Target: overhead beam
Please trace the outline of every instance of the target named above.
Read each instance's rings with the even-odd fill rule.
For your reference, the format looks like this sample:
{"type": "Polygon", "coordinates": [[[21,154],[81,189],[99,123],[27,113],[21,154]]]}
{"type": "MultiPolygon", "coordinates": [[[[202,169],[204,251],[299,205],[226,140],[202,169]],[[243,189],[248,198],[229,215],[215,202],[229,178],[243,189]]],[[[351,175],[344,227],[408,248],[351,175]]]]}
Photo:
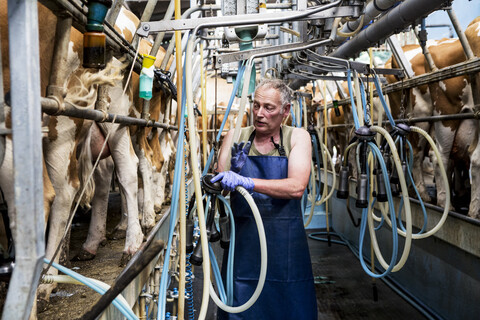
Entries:
{"type": "Polygon", "coordinates": [[[342,58],[350,58],[367,49],[374,46],[379,42],[384,40],[391,35],[399,32],[412,24],[419,18],[423,17],[440,8],[448,1],[445,0],[406,0],[397,6],[389,11],[375,22],[365,29],[361,31],[351,39],[332,52],[331,56],[342,58]]]}

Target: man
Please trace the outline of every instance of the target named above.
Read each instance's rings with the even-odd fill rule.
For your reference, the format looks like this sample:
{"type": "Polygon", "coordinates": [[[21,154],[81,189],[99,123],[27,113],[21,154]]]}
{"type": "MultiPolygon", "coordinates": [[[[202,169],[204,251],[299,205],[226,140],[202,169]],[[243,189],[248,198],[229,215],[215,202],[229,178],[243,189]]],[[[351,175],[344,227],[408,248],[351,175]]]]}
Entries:
{"type": "MultiPolygon", "coordinates": [[[[289,88],[280,80],[265,80],[255,90],[253,105],[254,125],[241,130],[239,141],[249,141],[245,143],[235,144],[231,156],[227,146],[221,148],[217,170],[220,172],[211,182],[220,181],[225,190],[234,191],[236,186],[241,186],[250,191],[262,216],[267,241],[268,261],[266,281],[262,292],[255,304],[244,312],[236,314],[228,314],[219,309],[219,319],[277,319],[317,319],[316,299],[311,264],[301,211],[300,200],[308,183],[310,171],[311,147],[309,134],[304,129],[282,126],[282,120],[289,115],[291,97],[289,88]]],[[[232,192],[231,203],[235,218],[236,233],[235,240],[234,275],[234,306],[242,305],[249,299],[256,287],[260,270],[260,253],[258,235],[252,212],[243,197],[237,192],[232,192]]],[[[234,130],[230,130],[223,141],[223,146],[231,145],[234,130]]],[[[222,269],[226,271],[226,258],[222,269]]]]}

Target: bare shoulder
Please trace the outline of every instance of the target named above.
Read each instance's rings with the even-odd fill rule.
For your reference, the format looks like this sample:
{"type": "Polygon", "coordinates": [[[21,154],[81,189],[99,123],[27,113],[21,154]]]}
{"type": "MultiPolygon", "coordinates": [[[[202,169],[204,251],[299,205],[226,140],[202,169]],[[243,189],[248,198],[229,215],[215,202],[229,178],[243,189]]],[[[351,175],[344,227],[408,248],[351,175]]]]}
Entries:
{"type": "Polygon", "coordinates": [[[292,132],[291,140],[291,144],[292,148],[296,146],[295,145],[299,144],[303,145],[308,144],[310,144],[310,136],[308,132],[304,129],[302,128],[294,128],[292,132]]]}

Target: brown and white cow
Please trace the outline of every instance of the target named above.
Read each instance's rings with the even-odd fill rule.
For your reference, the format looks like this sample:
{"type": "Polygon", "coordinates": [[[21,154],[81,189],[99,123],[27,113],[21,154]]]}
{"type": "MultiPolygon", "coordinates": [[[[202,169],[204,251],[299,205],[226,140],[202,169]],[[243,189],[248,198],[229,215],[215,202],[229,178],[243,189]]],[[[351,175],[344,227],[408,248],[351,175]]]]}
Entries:
{"type": "MultiPolygon", "coordinates": [[[[433,124],[435,135],[436,144],[442,159],[434,159],[435,176],[437,191],[437,205],[445,206],[445,190],[437,162],[442,161],[450,178],[452,174],[452,161],[455,161],[455,168],[464,167],[471,170],[471,201],[469,211],[471,217],[480,218],[480,190],[478,186],[478,175],[474,174],[480,167],[480,151],[477,143],[478,127],[478,121],[473,119],[461,120],[438,121],[433,124]]],[[[469,77],[461,76],[432,83],[412,89],[406,94],[410,101],[411,108],[409,115],[413,117],[456,114],[463,112],[473,112],[474,110],[471,85],[469,77]]],[[[437,68],[444,68],[462,62],[466,59],[461,43],[458,39],[443,39],[436,41],[428,41],[427,45],[437,68]]],[[[423,183],[423,173],[421,165],[425,154],[425,141],[421,139],[414,143],[414,179],[420,192],[425,191],[423,183]]],[[[404,48],[406,55],[409,60],[416,76],[430,71],[419,46],[412,45],[404,48]]],[[[465,32],[469,42],[476,56],[480,55],[479,47],[480,33],[480,18],[476,18],[467,28],[465,32]]],[[[399,111],[402,92],[393,94],[389,98],[393,113],[399,111]]],[[[428,132],[431,125],[430,123],[416,124],[428,132]]],[[[421,194],[423,198],[428,198],[425,194],[421,194]]],[[[395,67],[395,62],[391,65],[395,67]]],[[[451,189],[455,186],[451,185],[451,189]]]]}
{"type": "MultiPolygon", "coordinates": [[[[97,139],[103,142],[103,134],[110,131],[108,147],[114,162],[122,194],[126,200],[128,219],[124,254],[130,255],[136,252],[143,240],[143,235],[139,221],[137,194],[138,184],[137,175],[138,159],[133,149],[128,127],[116,124],[102,125],[102,130],[91,121],[60,116],[44,116],[44,123],[49,128],[48,135],[44,142],[44,157],[48,173],[56,193],[51,209],[46,253],[46,257],[51,259],[65,231],[68,218],[76,196],[81,187],[81,172],[90,173],[82,169],[82,163],[91,165],[92,160],[91,147],[97,139]],[[87,151],[88,156],[84,156],[87,151]]],[[[74,104],[83,99],[81,107],[93,108],[96,98],[96,90],[99,85],[107,85],[107,98],[110,103],[109,112],[124,115],[128,115],[131,102],[128,95],[123,93],[123,84],[122,63],[115,59],[101,72],[91,72],[80,67],[82,59],[82,48],[83,36],[72,27],[66,65],[66,100],[74,104]]],[[[56,22],[56,17],[46,8],[39,4],[40,57],[42,92],[46,92],[53,51],[53,41],[56,22]]],[[[48,285],[41,285],[39,293],[40,299],[47,299],[54,286],[48,285]]],[[[8,40],[4,31],[8,29],[2,25],[2,50],[8,51],[8,40]]],[[[6,1],[1,1],[0,14],[6,15],[6,1]]],[[[13,172],[3,171],[8,169],[4,162],[1,169],[2,173],[11,176],[13,172]]],[[[93,202],[93,211],[98,210],[99,207],[94,197],[93,202]]],[[[96,181],[104,181],[105,176],[101,176],[99,170],[96,181]]],[[[8,71],[8,62],[5,58],[2,68],[8,71]]],[[[2,23],[6,23],[6,18],[1,16],[2,23]]],[[[49,269],[49,273],[56,273],[56,270],[49,269]]],[[[6,199],[12,208],[11,199],[6,199]]],[[[8,81],[6,81],[6,90],[8,93],[8,81]]],[[[94,223],[94,228],[102,228],[94,223]]],[[[103,169],[108,169],[108,165],[104,165],[103,169]]],[[[60,260],[57,255],[55,261],[60,260]]],[[[8,180],[2,178],[2,182],[8,180]]],[[[7,53],[2,56],[8,57],[7,53]]]]}
{"type": "MultiPolygon", "coordinates": [[[[172,158],[175,148],[169,131],[151,127],[143,128],[120,126],[126,132],[120,136],[126,140],[128,130],[130,133],[134,151],[138,158],[138,205],[142,228],[147,232],[153,228],[156,220],[156,212],[160,211],[166,197],[167,175],[168,165],[172,158]]],[[[82,260],[91,259],[95,256],[99,245],[106,240],[106,216],[110,184],[114,167],[111,158],[102,161],[95,173],[96,193],[93,201],[92,218],[88,235],[77,258],[82,260]]],[[[111,102],[109,112],[136,117],[140,117],[142,113],[143,102],[138,96],[139,76],[133,72],[127,93],[129,98],[128,108],[122,108],[118,110],[111,102]]],[[[127,41],[131,41],[139,23],[139,19],[123,7],[114,28],[124,36],[127,41]]],[[[161,90],[154,88],[154,93],[150,103],[150,120],[162,122],[169,124],[170,117],[166,116],[166,108],[165,97],[161,90]]],[[[112,238],[118,238],[129,237],[129,223],[128,216],[129,208],[125,205],[129,202],[125,197],[126,193],[122,192],[122,218],[112,234],[112,238]]],[[[139,54],[149,54],[152,46],[149,41],[142,39],[140,43],[139,54]]],[[[163,59],[165,50],[160,48],[154,66],[159,67],[163,59]]],[[[103,132],[115,131],[115,125],[105,123],[100,125],[103,132]]],[[[130,170],[132,174],[136,174],[137,168],[132,166],[130,170]]],[[[115,88],[121,88],[120,84],[115,88]]],[[[125,146],[122,150],[128,150],[125,146]]],[[[114,143],[110,148],[115,147],[114,143]]],[[[128,158],[128,154],[123,155],[128,158]]]]}
{"type": "MultiPolygon", "coordinates": [[[[388,94],[390,108],[394,118],[411,117],[427,117],[433,115],[433,105],[428,84],[413,88],[394,92],[388,94]]],[[[422,137],[416,134],[411,134],[409,138],[413,149],[414,158],[412,170],[412,175],[416,186],[422,199],[426,201],[430,201],[430,197],[428,194],[425,183],[423,164],[427,151],[427,141],[422,137]]],[[[411,66],[415,76],[417,76],[425,73],[425,62],[421,47],[418,45],[407,45],[403,47],[405,55],[411,66]]],[[[427,122],[421,122],[414,124],[429,133],[433,123],[427,122]]],[[[399,68],[397,61],[393,58],[386,62],[386,67],[399,68]]],[[[399,80],[394,75],[386,75],[387,81],[391,83],[399,80]]]]}

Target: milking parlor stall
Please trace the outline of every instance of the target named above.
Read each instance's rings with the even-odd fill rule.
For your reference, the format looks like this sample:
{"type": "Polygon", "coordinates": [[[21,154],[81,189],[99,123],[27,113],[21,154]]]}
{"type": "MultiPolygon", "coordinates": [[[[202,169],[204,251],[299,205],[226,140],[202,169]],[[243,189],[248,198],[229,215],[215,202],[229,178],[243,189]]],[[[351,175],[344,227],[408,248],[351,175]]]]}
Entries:
{"type": "Polygon", "coordinates": [[[235,190],[245,201],[256,224],[259,259],[252,263],[259,272],[248,301],[234,296],[234,247],[246,240],[237,235],[228,192],[214,178],[221,148],[231,149],[233,142],[222,142],[230,129],[236,143],[242,127],[255,126],[257,114],[253,111],[254,87],[263,79],[282,79],[291,90],[290,111],[281,125],[302,128],[311,136],[310,179],[300,202],[313,272],[319,319],[477,319],[480,312],[480,160],[479,127],[480,103],[480,2],[464,0],[198,0],[0,0],[0,253],[0,301],[3,319],[215,319],[220,310],[234,318],[261,301],[268,270],[291,253],[267,242],[271,234],[263,224],[254,194],[239,186],[235,190]]]}

